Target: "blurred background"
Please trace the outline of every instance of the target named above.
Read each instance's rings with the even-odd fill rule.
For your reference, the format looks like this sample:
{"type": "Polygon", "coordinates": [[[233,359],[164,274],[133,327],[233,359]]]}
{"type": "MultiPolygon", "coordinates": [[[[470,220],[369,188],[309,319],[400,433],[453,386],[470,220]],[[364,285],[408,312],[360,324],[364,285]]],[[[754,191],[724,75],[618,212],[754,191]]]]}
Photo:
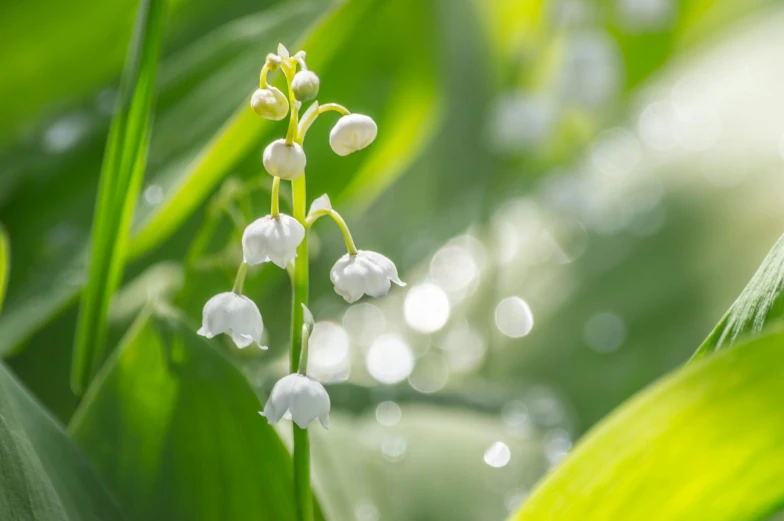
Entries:
{"type": "MultiPolygon", "coordinates": [[[[523,501],[536,481],[563,458],[586,430],[632,394],[687,360],[736,297],[784,228],[784,6],[771,0],[253,0],[177,0],[170,7],[148,169],[135,215],[132,259],[111,309],[111,343],[115,346],[146,301],[159,298],[181,307],[195,324],[208,297],[229,288],[241,258],[239,223],[268,213],[270,178],[261,167],[263,145],[285,132],[285,122],[263,124],[246,106],[265,56],[281,41],[294,51],[304,42],[310,67],[321,77],[320,103],[335,101],[375,118],[380,128],[376,147],[343,159],[330,154],[327,115],[312,128],[307,144],[309,199],[326,192],[346,217],[359,247],[381,252],[395,261],[408,286],[349,306],[334,293],[327,273],[344,249],[340,233],[325,221],[314,227],[311,308],[317,320],[308,371],[327,385],[334,404],[330,431],[312,429],[316,487],[329,519],[360,520],[502,519],[523,501]],[[204,152],[223,131],[219,152],[205,167],[204,152]]],[[[71,350],[103,149],[137,4],[130,0],[31,0],[0,5],[0,65],[0,219],[12,238],[12,274],[0,328],[0,356],[54,415],[67,424],[77,404],[68,387],[71,350]]],[[[286,273],[267,265],[252,270],[245,291],[263,311],[269,353],[215,342],[241,369],[262,400],[287,366],[289,291],[286,273]]]]}

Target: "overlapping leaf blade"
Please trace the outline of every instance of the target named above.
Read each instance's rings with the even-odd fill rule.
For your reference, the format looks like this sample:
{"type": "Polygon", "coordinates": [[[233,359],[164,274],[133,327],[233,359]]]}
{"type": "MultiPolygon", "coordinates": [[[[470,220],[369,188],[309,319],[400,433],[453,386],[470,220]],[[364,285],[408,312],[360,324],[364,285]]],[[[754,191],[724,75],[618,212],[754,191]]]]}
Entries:
{"type": "Polygon", "coordinates": [[[208,521],[219,519],[284,521],[295,518],[291,459],[276,433],[258,413],[262,405],[242,374],[176,314],[147,311],[142,313],[116,352],[93,383],[70,425],[70,430],[109,487],[114,491],[129,519],[141,521],[159,520],[208,521]]]}
{"type": "Polygon", "coordinates": [[[784,316],[784,236],[782,236],[773,247],[743,291],[711,333],[695,353],[693,359],[699,359],[715,351],[733,345],[740,337],[758,334],[765,328],[781,321],[784,316]]]}
{"type": "Polygon", "coordinates": [[[133,211],[145,172],[151,127],[151,115],[159,57],[162,43],[165,0],[141,0],[136,25],[118,97],[115,116],[112,123],[103,162],[93,226],[88,282],[83,293],[77,328],[72,379],[72,387],[80,395],[102,363],[105,356],[105,338],[109,305],[113,294],[120,282],[125,261],[125,253],[133,211]]]}
{"type": "Polygon", "coordinates": [[[123,519],[116,504],[90,467],[86,459],[79,451],[76,445],[56,422],[27,392],[4,366],[0,363],[0,513],[2,518],[17,521],[102,521],[123,519]]]}

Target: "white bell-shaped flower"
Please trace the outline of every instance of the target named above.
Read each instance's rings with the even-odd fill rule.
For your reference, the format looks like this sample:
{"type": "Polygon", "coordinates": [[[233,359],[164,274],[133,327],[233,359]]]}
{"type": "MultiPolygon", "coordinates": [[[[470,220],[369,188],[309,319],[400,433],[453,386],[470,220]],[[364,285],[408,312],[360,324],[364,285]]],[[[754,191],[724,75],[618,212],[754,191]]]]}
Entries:
{"type": "Polygon", "coordinates": [[[368,146],[375,140],[378,130],[377,126],[373,119],[367,116],[359,114],[349,114],[340,118],[330,133],[329,139],[331,147],[335,153],[341,156],[345,156],[368,146]]]}
{"type": "Polygon", "coordinates": [[[330,405],[330,398],[322,384],[307,376],[298,373],[294,373],[281,378],[274,386],[262,413],[267,419],[270,424],[276,424],[288,411],[292,419],[300,428],[305,429],[309,423],[318,418],[324,428],[328,428],[330,405]]]}
{"type": "Polygon", "coordinates": [[[258,88],[252,95],[250,104],[253,110],[260,116],[266,119],[273,120],[281,120],[287,116],[289,108],[289,104],[285,95],[278,89],[269,85],[267,88],[258,88]]]}
{"type": "Polygon", "coordinates": [[[308,101],[314,99],[318,94],[320,85],[320,81],[317,75],[313,72],[309,70],[302,70],[296,73],[292,81],[292,89],[297,99],[303,101],[308,101]]]}
{"type": "Polygon", "coordinates": [[[245,296],[230,292],[224,292],[214,296],[204,305],[202,327],[198,330],[198,334],[208,338],[212,338],[223,333],[228,334],[239,348],[243,348],[253,343],[262,349],[268,349],[260,344],[263,331],[263,324],[262,317],[255,303],[245,296]]]}
{"type": "Polygon", "coordinates": [[[391,286],[391,281],[400,286],[406,286],[399,278],[397,270],[393,262],[379,253],[359,250],[355,255],[346,254],[337,261],[331,270],[330,277],[335,287],[335,291],[345,299],[349,304],[358,300],[365,294],[377,298],[387,294],[391,286]]]}
{"type": "Polygon", "coordinates": [[[277,216],[268,215],[258,219],[247,226],[243,233],[242,242],[244,261],[251,266],[270,261],[284,269],[296,256],[296,249],[305,237],[305,227],[293,217],[283,214],[277,216]]]}
{"type": "Polygon", "coordinates": [[[265,149],[263,153],[263,164],[268,173],[273,176],[286,180],[293,180],[301,176],[304,172],[306,164],[306,157],[301,145],[295,143],[287,144],[285,139],[279,139],[269,144],[265,149]]]}

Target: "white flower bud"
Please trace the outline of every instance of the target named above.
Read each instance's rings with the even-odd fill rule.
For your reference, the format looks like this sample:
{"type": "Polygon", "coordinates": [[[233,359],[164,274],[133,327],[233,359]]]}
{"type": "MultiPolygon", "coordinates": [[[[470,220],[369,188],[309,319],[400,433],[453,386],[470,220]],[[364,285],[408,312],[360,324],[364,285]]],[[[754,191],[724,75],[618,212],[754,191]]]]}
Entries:
{"type": "Polygon", "coordinates": [[[305,235],[305,230],[302,224],[290,216],[281,214],[276,217],[269,215],[256,220],[246,227],[243,234],[242,242],[244,261],[251,266],[270,261],[284,269],[296,256],[296,249],[302,241],[305,235]]]}
{"type": "Polygon", "coordinates": [[[253,110],[260,116],[266,119],[278,121],[285,118],[288,113],[289,105],[287,98],[280,90],[271,86],[258,89],[253,93],[250,104],[253,110]]]}
{"type": "Polygon", "coordinates": [[[263,331],[263,324],[261,315],[255,303],[247,297],[231,292],[225,292],[214,296],[204,305],[202,327],[198,330],[198,334],[208,338],[212,338],[223,333],[230,335],[237,347],[242,348],[254,343],[262,349],[268,349],[260,344],[263,331]]]}
{"type": "Polygon", "coordinates": [[[335,287],[335,291],[345,299],[349,304],[358,300],[365,294],[377,298],[387,294],[391,286],[391,281],[400,286],[406,286],[399,278],[397,270],[393,262],[379,253],[359,250],[356,255],[346,254],[337,261],[331,270],[330,277],[335,287]]]}
{"type": "Polygon", "coordinates": [[[270,175],[286,180],[294,180],[301,176],[304,172],[306,164],[306,156],[301,146],[297,143],[287,144],[285,139],[279,139],[269,144],[265,149],[263,153],[263,163],[265,168],[270,175]]]}
{"type": "Polygon", "coordinates": [[[281,378],[274,386],[262,413],[267,419],[270,424],[275,424],[283,417],[286,412],[290,412],[292,420],[301,428],[306,429],[309,423],[318,418],[324,428],[328,428],[328,423],[330,408],[330,398],[322,384],[305,375],[294,373],[281,378]]]}
{"type": "Polygon", "coordinates": [[[341,156],[345,156],[351,153],[369,146],[375,139],[378,131],[376,123],[370,117],[359,114],[350,114],[341,117],[331,131],[329,138],[331,147],[335,153],[341,156]]]}
{"type": "Polygon", "coordinates": [[[318,95],[320,83],[318,76],[310,70],[301,70],[295,74],[292,83],[292,89],[297,99],[303,101],[313,100],[318,95]]]}

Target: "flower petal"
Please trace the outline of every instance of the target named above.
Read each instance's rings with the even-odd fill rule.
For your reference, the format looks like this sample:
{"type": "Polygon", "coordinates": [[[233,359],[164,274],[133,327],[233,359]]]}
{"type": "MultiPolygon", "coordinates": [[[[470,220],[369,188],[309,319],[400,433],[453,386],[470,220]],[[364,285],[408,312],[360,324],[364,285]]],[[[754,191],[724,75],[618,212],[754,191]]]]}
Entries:
{"type": "Polygon", "coordinates": [[[392,261],[383,255],[376,252],[368,251],[362,251],[361,253],[365,255],[369,259],[376,264],[381,267],[384,273],[391,281],[400,286],[405,286],[406,284],[399,279],[397,268],[392,261]]]}
{"type": "Polygon", "coordinates": [[[249,336],[237,333],[238,332],[231,331],[230,335],[235,344],[238,348],[242,349],[252,344],[255,340],[249,336]]]}
{"type": "Polygon", "coordinates": [[[296,249],[304,238],[305,234],[304,226],[291,216],[281,214],[277,217],[267,216],[258,219],[246,227],[242,239],[244,260],[250,265],[271,261],[283,269],[296,257],[296,249]]]}
{"type": "Polygon", "coordinates": [[[316,212],[322,210],[331,210],[332,208],[331,202],[327,194],[323,194],[312,202],[308,215],[308,217],[312,216],[316,212]]]}

